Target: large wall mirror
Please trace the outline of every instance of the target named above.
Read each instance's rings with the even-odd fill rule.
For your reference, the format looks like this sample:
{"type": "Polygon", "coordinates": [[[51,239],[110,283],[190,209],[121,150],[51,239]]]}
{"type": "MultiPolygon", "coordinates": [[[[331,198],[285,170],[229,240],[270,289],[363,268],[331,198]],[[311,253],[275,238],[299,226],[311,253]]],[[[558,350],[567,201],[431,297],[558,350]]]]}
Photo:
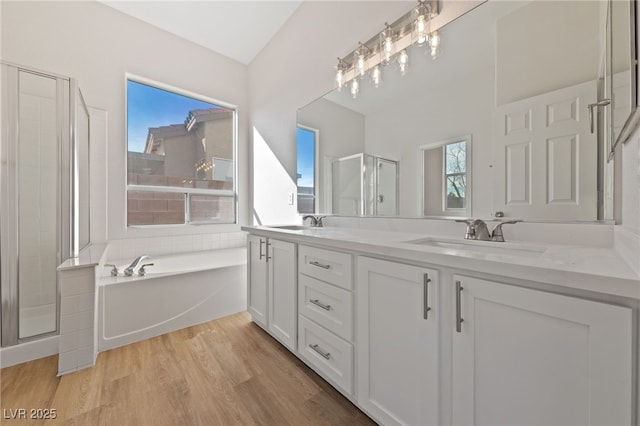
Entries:
{"type": "MultiPolygon", "coordinates": [[[[299,110],[298,125],[316,130],[316,176],[314,189],[314,210],[318,213],[350,214],[340,210],[346,203],[333,195],[336,187],[335,165],[355,155],[392,161],[395,168],[394,209],[352,209],[354,214],[432,217],[466,216],[489,217],[497,214],[533,220],[591,221],[613,219],[613,167],[609,155],[636,103],[631,34],[635,29],[633,1],[508,1],[490,0],[439,28],[443,49],[435,61],[423,47],[410,46],[409,72],[402,76],[394,62],[384,67],[382,82],[376,89],[367,77],[361,81],[359,94],[354,98],[347,88],[333,91],[299,110]],[[447,165],[447,155],[454,153],[464,160],[455,171],[447,165]]],[[[376,178],[359,189],[363,206],[376,203],[376,178]]],[[[355,174],[366,176],[365,166],[355,174]]],[[[442,12],[451,4],[444,0],[442,12]]],[[[391,183],[382,183],[389,192],[391,183]]]]}

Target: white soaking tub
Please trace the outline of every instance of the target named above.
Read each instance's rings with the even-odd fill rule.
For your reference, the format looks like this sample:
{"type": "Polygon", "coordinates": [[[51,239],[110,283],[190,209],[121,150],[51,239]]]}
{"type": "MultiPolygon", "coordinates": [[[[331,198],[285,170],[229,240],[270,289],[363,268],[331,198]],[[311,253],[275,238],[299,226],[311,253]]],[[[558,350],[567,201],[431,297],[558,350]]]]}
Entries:
{"type": "MultiPolygon", "coordinates": [[[[164,256],[155,256],[142,262],[155,264],[146,268],[146,276],[118,277],[109,277],[109,268],[103,269],[107,275],[100,278],[98,317],[98,350],[103,351],[246,310],[246,248],[233,248],[164,256]]],[[[115,261],[121,274],[131,260],[115,261]]]]}

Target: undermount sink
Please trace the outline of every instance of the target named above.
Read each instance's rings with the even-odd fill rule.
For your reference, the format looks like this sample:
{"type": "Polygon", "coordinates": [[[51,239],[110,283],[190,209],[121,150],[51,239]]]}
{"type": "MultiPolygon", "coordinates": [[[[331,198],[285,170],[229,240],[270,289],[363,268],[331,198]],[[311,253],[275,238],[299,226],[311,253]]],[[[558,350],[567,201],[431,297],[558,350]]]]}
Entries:
{"type": "Polygon", "coordinates": [[[515,256],[522,256],[533,257],[540,256],[546,250],[544,247],[514,243],[489,241],[471,240],[463,240],[440,238],[434,238],[430,237],[417,240],[407,241],[407,243],[433,247],[471,251],[481,253],[495,254],[515,256]]]}
{"type": "Polygon", "coordinates": [[[302,230],[309,229],[310,227],[302,225],[275,225],[273,226],[267,226],[270,228],[282,229],[289,230],[302,230]]]}

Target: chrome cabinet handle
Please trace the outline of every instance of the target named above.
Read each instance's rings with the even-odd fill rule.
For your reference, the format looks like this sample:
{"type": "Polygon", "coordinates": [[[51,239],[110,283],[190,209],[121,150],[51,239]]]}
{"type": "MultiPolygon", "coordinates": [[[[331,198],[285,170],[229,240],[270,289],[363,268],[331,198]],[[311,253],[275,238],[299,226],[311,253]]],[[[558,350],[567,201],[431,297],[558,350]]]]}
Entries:
{"type": "Polygon", "coordinates": [[[325,269],[330,269],[331,266],[326,264],[323,264],[317,261],[311,261],[310,263],[311,265],[319,267],[325,269]]]}
{"type": "Polygon", "coordinates": [[[328,311],[331,309],[331,305],[326,305],[322,303],[317,299],[309,299],[309,302],[323,309],[328,311]]]}
{"type": "Polygon", "coordinates": [[[272,256],[269,256],[269,248],[272,244],[267,241],[266,242],[266,262],[268,262],[271,258],[272,260],[272,256]]]}
{"type": "Polygon", "coordinates": [[[324,358],[328,360],[329,358],[330,360],[330,354],[331,353],[322,351],[319,347],[318,344],[309,344],[309,347],[324,358]]]}
{"type": "Polygon", "coordinates": [[[462,322],[464,321],[461,315],[461,292],[464,288],[459,280],[456,280],[455,284],[456,298],[456,331],[461,334],[462,328],[462,322]]]}
{"type": "Polygon", "coordinates": [[[263,249],[263,244],[266,242],[262,239],[260,239],[259,248],[259,260],[262,260],[263,256],[264,258],[263,249]]]}
{"type": "Polygon", "coordinates": [[[425,320],[428,319],[428,312],[432,309],[429,307],[428,294],[428,285],[431,280],[428,275],[428,273],[424,273],[423,278],[423,317],[425,320]]]}
{"type": "Polygon", "coordinates": [[[594,103],[588,105],[589,113],[590,131],[593,135],[595,129],[594,128],[594,122],[595,124],[594,115],[594,108],[608,105],[612,102],[609,98],[605,98],[594,103]]]}

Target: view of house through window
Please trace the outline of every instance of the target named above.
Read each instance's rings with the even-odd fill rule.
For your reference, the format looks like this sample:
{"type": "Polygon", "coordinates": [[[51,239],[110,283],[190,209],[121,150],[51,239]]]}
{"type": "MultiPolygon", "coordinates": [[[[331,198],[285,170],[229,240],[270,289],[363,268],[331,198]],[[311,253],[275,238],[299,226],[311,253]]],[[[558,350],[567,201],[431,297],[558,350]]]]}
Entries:
{"type": "Polygon", "coordinates": [[[466,140],[445,145],[444,159],[445,171],[445,203],[446,209],[462,209],[466,207],[466,140]]]}
{"type": "Polygon", "coordinates": [[[158,225],[196,223],[235,223],[236,218],[234,173],[235,167],[234,149],[235,145],[236,112],[234,108],[218,105],[203,97],[183,94],[131,79],[127,79],[127,141],[128,145],[127,166],[127,225],[158,225]]]}
{"type": "Polygon", "coordinates": [[[309,128],[299,127],[297,129],[297,201],[299,213],[315,213],[315,204],[316,146],[317,131],[309,128]]]}

